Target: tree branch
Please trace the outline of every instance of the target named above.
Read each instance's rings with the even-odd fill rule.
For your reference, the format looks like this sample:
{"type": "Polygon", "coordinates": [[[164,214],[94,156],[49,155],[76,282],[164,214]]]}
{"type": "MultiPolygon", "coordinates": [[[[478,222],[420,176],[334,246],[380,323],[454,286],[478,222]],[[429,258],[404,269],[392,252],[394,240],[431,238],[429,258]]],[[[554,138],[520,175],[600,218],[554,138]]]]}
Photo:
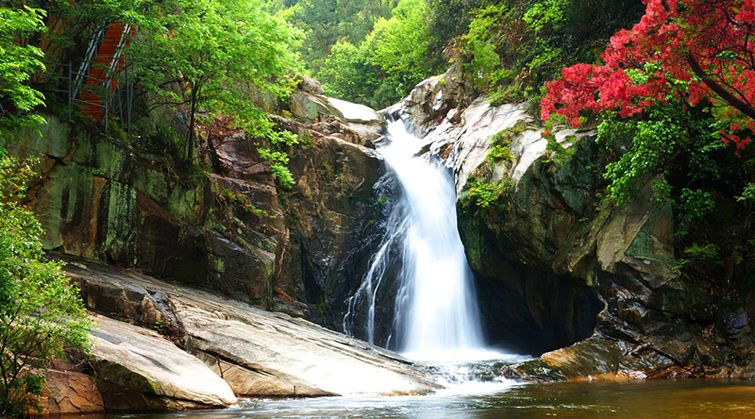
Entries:
{"type": "Polygon", "coordinates": [[[688,54],[687,60],[695,74],[702,79],[705,84],[722,99],[741,112],[755,121],[755,108],[754,108],[736,97],[730,92],[710,78],[705,72],[700,64],[692,54],[688,54]]]}

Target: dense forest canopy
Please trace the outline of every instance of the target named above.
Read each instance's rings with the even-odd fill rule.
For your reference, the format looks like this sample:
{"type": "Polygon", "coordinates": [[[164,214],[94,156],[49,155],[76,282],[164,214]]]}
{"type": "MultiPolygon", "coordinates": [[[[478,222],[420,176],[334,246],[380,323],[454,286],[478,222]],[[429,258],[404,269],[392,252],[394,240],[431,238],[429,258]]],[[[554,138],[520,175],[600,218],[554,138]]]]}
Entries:
{"type": "Polygon", "coordinates": [[[298,2],[295,8],[293,24],[305,32],[302,53],[304,64],[324,86],[327,93],[380,108],[390,105],[405,95],[419,81],[431,75],[441,73],[452,63],[460,63],[479,91],[492,94],[500,100],[522,100],[540,95],[542,83],[558,75],[561,67],[583,61],[594,62],[613,31],[630,25],[640,17],[644,9],[640,0],[608,0],[489,1],[481,0],[456,0],[450,1],[402,0],[396,2],[374,1],[332,1],[325,6],[319,1],[316,7],[309,2],[298,2]],[[343,13],[360,4],[367,13],[343,13]]]}

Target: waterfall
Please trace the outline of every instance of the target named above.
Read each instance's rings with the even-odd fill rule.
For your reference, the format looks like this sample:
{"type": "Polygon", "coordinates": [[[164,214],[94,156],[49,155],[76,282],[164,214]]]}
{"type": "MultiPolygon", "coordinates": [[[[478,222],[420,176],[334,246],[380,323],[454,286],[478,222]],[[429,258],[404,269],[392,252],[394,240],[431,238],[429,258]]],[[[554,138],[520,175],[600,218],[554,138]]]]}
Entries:
{"type": "Polygon", "coordinates": [[[399,288],[396,297],[392,339],[396,339],[395,346],[408,357],[420,360],[470,360],[490,358],[493,352],[485,351],[472,277],[457,227],[455,182],[448,170],[435,159],[418,155],[423,143],[407,131],[402,121],[389,122],[387,140],[378,149],[400,185],[401,193],[399,202],[395,204],[386,226],[385,236],[359,289],[349,301],[349,310],[343,321],[346,333],[354,333],[354,318],[360,304],[368,309],[362,325],[367,339],[373,344],[378,292],[384,278],[391,254],[400,256],[399,288]],[[398,252],[390,252],[394,245],[398,252]]]}

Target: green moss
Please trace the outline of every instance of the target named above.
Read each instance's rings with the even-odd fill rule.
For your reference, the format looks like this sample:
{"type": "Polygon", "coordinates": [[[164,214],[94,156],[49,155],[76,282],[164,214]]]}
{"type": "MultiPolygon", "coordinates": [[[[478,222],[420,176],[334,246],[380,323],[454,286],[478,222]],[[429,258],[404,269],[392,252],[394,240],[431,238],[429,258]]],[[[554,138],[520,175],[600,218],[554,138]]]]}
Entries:
{"type": "Polygon", "coordinates": [[[491,183],[475,176],[471,176],[468,180],[459,198],[460,203],[466,207],[475,207],[481,209],[485,209],[492,206],[499,205],[502,196],[510,192],[515,186],[515,182],[509,178],[505,178],[497,182],[491,183]]]}
{"type": "Polygon", "coordinates": [[[520,120],[513,126],[494,134],[489,140],[491,147],[488,153],[487,158],[489,162],[509,161],[513,160],[513,154],[510,147],[514,140],[526,130],[527,126],[525,121],[520,120]]]}
{"type": "Polygon", "coordinates": [[[257,207],[249,200],[249,198],[242,194],[236,193],[230,190],[225,190],[222,195],[226,202],[241,209],[249,214],[253,214],[260,218],[273,219],[276,217],[268,211],[257,207]]]}

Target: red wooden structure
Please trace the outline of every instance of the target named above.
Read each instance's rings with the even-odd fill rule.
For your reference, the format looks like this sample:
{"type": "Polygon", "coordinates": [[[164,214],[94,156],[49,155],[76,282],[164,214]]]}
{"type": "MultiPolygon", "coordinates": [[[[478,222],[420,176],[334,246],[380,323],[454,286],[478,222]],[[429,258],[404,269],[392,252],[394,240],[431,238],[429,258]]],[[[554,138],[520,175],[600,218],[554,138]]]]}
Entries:
{"type": "Polygon", "coordinates": [[[85,78],[84,87],[80,92],[78,99],[82,102],[81,113],[93,117],[99,123],[102,119],[106,110],[108,97],[114,93],[117,86],[115,76],[123,69],[125,62],[121,53],[121,49],[133,33],[131,28],[122,22],[112,22],[105,30],[92,63],[85,78]]]}

